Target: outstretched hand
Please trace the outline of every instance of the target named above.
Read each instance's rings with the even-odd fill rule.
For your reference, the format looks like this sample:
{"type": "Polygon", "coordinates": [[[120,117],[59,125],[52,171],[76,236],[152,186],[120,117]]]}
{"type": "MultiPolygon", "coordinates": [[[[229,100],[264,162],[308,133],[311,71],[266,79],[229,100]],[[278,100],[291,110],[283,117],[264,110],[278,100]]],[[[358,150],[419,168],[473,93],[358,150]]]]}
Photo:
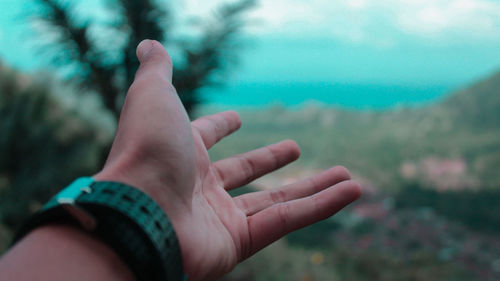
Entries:
{"type": "Polygon", "coordinates": [[[231,111],[203,117],[191,122],[188,117],[171,82],[172,76],[172,65],[170,57],[160,43],[146,39],[137,47],[137,55],[141,63],[134,82],[128,92],[122,112],[116,136],[105,166],[94,178],[101,180],[120,181],[139,188],[154,198],[165,211],[173,224],[181,246],[184,269],[190,280],[213,280],[233,269],[235,265],[290,232],[329,217],[360,196],[360,187],[350,179],[348,171],[342,167],[335,167],[305,180],[271,190],[246,194],[233,198],[226,192],[244,185],[299,158],[299,147],[292,141],[285,141],[212,163],[207,151],[220,140],[237,130],[241,124],[238,114],[231,111]]]}

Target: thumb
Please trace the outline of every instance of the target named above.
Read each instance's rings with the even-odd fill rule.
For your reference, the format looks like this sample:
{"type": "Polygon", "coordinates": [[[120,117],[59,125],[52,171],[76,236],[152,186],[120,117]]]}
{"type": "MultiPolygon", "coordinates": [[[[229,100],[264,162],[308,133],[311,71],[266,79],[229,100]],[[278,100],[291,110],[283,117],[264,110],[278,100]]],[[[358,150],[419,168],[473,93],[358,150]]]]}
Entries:
{"type": "Polygon", "coordinates": [[[170,83],[172,79],[172,67],[173,67],[171,59],[169,55],[163,46],[158,41],[146,39],[141,42],[140,43],[137,48],[136,51],[137,58],[139,59],[140,65],[135,78],[137,79],[145,75],[156,74],[168,79],[170,83]]]}

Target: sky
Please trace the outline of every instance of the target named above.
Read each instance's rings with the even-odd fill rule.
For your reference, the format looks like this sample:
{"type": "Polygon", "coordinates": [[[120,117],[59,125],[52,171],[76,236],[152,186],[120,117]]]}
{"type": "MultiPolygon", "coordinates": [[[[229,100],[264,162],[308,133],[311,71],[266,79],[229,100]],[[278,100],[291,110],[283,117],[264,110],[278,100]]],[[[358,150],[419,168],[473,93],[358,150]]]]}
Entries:
{"type": "MultiPolygon", "coordinates": [[[[260,0],[259,5],[248,14],[249,25],[246,30],[248,45],[242,52],[242,61],[237,71],[228,78],[232,84],[245,83],[310,83],[373,84],[441,87],[448,90],[458,88],[500,69],[500,1],[495,0],[286,0],[260,0]]],[[[46,66],[47,61],[34,51],[37,44],[36,23],[26,19],[30,6],[30,0],[2,0],[0,6],[0,58],[8,64],[24,70],[37,70],[46,66]]],[[[206,17],[211,14],[218,5],[225,2],[220,0],[183,0],[173,1],[179,23],[185,22],[192,16],[206,17]]],[[[80,1],[78,9],[84,14],[106,18],[106,13],[99,0],[80,1]]],[[[181,25],[181,29],[190,30],[187,26],[181,25]]]]}

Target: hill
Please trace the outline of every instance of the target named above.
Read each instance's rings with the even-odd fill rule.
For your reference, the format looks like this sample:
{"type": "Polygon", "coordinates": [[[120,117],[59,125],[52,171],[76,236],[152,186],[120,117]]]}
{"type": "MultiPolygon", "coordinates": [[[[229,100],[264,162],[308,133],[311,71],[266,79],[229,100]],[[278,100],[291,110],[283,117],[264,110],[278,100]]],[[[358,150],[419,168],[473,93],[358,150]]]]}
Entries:
{"type": "Polygon", "coordinates": [[[474,128],[498,128],[500,121],[500,72],[495,74],[464,89],[459,91],[446,100],[443,105],[451,110],[454,114],[454,118],[456,121],[474,128]]]}
{"type": "MultiPolygon", "coordinates": [[[[496,171],[500,164],[500,72],[486,79],[449,95],[447,99],[435,105],[419,108],[403,108],[382,112],[360,111],[348,111],[317,105],[309,105],[297,110],[292,110],[278,106],[262,110],[240,110],[243,121],[242,130],[213,149],[212,156],[217,159],[284,139],[295,139],[302,149],[301,161],[277,176],[284,181],[301,174],[299,171],[323,169],[333,165],[341,164],[346,166],[354,172],[360,180],[373,188],[387,190],[398,190],[401,182],[416,181],[441,190],[450,189],[463,189],[496,188],[500,187],[500,174],[496,171]]],[[[203,114],[218,110],[214,108],[205,108],[203,114]]],[[[268,183],[279,184],[279,178],[268,183]]]]}
{"type": "Polygon", "coordinates": [[[298,110],[276,107],[258,111],[242,110],[243,128],[234,136],[226,139],[212,151],[212,156],[219,158],[287,138],[295,139],[302,148],[302,158],[298,163],[254,184],[257,188],[270,188],[291,181],[332,165],[342,164],[348,167],[366,189],[362,199],[332,218],[296,232],[242,264],[224,280],[230,281],[271,280],[473,280],[500,280],[497,258],[500,252],[500,245],[497,241],[499,230],[500,166],[500,125],[497,106],[500,75],[495,75],[452,94],[440,103],[421,108],[402,108],[385,112],[346,111],[320,106],[308,106],[298,110]]]}

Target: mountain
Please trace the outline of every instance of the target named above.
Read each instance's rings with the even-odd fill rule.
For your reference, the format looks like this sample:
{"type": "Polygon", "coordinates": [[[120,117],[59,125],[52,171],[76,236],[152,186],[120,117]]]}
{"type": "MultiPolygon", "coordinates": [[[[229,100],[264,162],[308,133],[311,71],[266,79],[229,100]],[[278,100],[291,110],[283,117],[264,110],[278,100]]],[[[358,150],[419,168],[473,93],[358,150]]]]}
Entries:
{"type": "MultiPolygon", "coordinates": [[[[330,107],[314,106],[307,106],[300,109],[292,109],[278,106],[261,110],[244,110],[240,112],[244,124],[241,130],[213,149],[212,156],[216,159],[232,154],[239,153],[285,139],[295,139],[301,148],[302,154],[298,164],[278,175],[281,179],[296,177],[304,170],[315,171],[339,164],[345,165],[364,182],[379,189],[390,190],[399,190],[403,182],[416,181],[439,190],[459,189],[500,188],[500,174],[497,170],[500,164],[500,72],[490,77],[449,95],[447,99],[439,103],[419,108],[400,108],[383,112],[344,110],[330,107]]],[[[206,108],[203,113],[214,113],[217,109],[206,108]]],[[[268,182],[278,183],[279,179],[268,182]]]]}
{"type": "Polygon", "coordinates": [[[465,124],[467,124],[477,128],[498,128],[500,124],[500,71],[493,75],[470,86],[463,89],[452,95],[446,100],[444,101],[443,105],[453,111],[455,120],[465,124]]]}

